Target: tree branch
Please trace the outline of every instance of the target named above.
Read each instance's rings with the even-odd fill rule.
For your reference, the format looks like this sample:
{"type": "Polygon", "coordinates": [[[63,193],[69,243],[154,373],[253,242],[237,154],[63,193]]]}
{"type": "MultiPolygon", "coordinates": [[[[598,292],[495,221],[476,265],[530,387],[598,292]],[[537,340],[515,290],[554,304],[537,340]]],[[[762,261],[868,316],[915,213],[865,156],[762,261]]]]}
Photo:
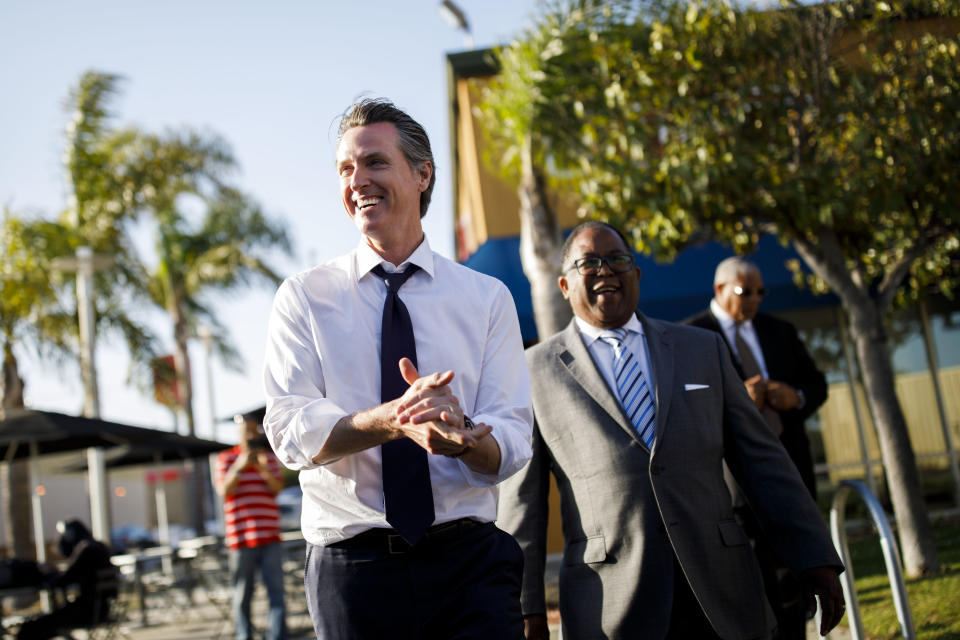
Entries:
{"type": "Polygon", "coordinates": [[[807,265],[831,287],[845,305],[862,303],[866,302],[867,293],[862,286],[855,282],[851,272],[847,268],[841,248],[833,230],[821,229],[818,236],[816,246],[801,235],[793,239],[794,246],[807,265]]]}
{"type": "Polygon", "coordinates": [[[931,244],[922,236],[912,247],[908,248],[886,273],[881,282],[878,289],[879,309],[885,312],[891,306],[897,290],[908,273],[913,263],[926,252],[931,244]]]}

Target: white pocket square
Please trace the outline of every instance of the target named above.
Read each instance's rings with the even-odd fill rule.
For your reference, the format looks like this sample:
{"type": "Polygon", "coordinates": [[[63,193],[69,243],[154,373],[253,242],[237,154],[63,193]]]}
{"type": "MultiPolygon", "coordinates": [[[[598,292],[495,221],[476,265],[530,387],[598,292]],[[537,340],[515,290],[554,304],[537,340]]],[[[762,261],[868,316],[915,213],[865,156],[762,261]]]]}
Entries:
{"type": "Polygon", "coordinates": [[[684,390],[687,391],[705,389],[709,388],[709,385],[703,384],[694,384],[688,383],[684,385],[684,390]]]}

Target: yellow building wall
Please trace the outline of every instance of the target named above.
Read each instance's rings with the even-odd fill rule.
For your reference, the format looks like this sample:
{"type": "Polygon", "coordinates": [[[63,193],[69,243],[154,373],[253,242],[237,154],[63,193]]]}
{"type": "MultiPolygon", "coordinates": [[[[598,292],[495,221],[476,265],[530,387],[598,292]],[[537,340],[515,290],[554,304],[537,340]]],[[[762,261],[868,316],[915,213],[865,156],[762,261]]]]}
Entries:
{"type": "MultiPolygon", "coordinates": [[[[472,77],[456,79],[456,96],[459,113],[456,128],[458,155],[457,231],[460,251],[468,256],[489,239],[516,236],[520,235],[519,200],[515,186],[491,170],[485,157],[488,147],[481,124],[473,116],[473,111],[489,78],[472,77]]],[[[555,197],[552,203],[561,228],[571,228],[579,222],[577,200],[569,196],[555,197]]]]}
{"type": "MultiPolygon", "coordinates": [[[[905,416],[913,448],[921,466],[944,468],[947,464],[947,458],[943,454],[945,446],[931,375],[927,372],[899,374],[896,378],[896,393],[905,416]]],[[[832,483],[843,479],[862,477],[860,446],[849,383],[838,383],[830,386],[828,399],[819,412],[827,465],[850,465],[830,469],[830,479],[832,483]]],[[[939,377],[948,422],[954,445],[960,444],[960,367],[941,368],[939,377]]],[[[880,460],[880,452],[875,430],[861,385],[857,384],[856,391],[866,437],[868,454],[871,460],[880,460]]],[[[880,473],[879,464],[874,464],[873,472],[880,473]]]]}

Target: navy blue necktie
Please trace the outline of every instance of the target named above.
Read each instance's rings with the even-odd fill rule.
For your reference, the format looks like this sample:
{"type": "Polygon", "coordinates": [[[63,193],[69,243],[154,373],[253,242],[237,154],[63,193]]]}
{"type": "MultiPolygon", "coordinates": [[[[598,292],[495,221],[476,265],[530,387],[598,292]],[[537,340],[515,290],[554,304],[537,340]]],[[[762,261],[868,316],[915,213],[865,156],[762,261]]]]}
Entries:
{"type": "MultiPolygon", "coordinates": [[[[426,451],[408,438],[402,438],[382,444],[382,476],[386,521],[412,546],[420,539],[435,519],[435,514],[426,451]]],[[[387,292],[383,310],[381,334],[381,402],[388,402],[401,396],[409,386],[400,373],[399,360],[406,356],[417,366],[416,347],[411,319],[405,305],[398,296],[399,289],[419,267],[411,264],[403,273],[386,273],[380,264],[371,270],[385,281],[387,292]]]]}

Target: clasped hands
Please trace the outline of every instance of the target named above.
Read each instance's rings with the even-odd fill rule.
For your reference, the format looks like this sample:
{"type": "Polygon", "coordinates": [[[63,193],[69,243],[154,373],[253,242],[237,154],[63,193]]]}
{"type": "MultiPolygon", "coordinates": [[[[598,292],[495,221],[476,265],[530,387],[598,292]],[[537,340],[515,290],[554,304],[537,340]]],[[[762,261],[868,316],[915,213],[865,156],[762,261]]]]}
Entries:
{"type": "Polygon", "coordinates": [[[454,377],[454,371],[438,372],[421,377],[410,359],[402,358],[399,363],[401,374],[410,387],[396,402],[394,409],[396,421],[404,435],[432,454],[459,457],[473,448],[492,431],[492,427],[483,423],[477,423],[472,430],[465,427],[464,416],[458,399],[452,392],[449,386],[454,377]]]}
{"type": "Polygon", "coordinates": [[[759,410],[767,406],[777,411],[783,411],[792,409],[800,405],[800,399],[796,389],[786,383],[765,379],[762,375],[758,374],[744,381],[745,387],[759,410]]]}

